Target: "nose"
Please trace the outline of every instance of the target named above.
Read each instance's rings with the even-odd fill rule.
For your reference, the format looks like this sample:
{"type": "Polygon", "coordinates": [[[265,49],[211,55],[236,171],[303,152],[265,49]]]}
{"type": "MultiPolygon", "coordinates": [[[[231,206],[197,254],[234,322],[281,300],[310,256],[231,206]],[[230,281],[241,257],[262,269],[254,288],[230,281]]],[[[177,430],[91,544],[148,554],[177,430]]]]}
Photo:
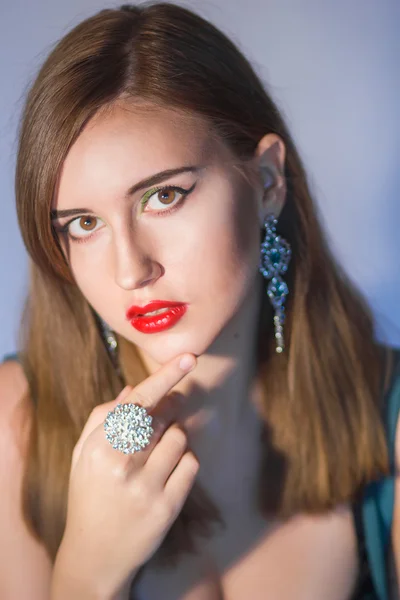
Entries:
{"type": "Polygon", "coordinates": [[[150,256],[139,244],[137,240],[133,240],[132,236],[126,235],[118,239],[114,246],[115,278],[117,285],[126,290],[130,290],[144,287],[153,283],[162,275],[162,266],[150,256]]]}

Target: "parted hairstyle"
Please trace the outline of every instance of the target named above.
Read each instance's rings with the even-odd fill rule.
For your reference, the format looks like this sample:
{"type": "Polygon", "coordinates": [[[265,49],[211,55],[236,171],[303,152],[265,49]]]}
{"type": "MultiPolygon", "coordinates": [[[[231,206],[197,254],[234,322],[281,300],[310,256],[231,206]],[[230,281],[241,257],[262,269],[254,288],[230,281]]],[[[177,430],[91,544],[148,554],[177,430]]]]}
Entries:
{"type": "MultiPolygon", "coordinates": [[[[16,174],[16,201],[20,228],[29,256],[30,282],[21,322],[19,351],[28,382],[29,431],[23,492],[23,511],[28,524],[45,545],[53,560],[64,533],[71,454],[92,409],[98,404],[112,400],[126,384],[135,385],[148,375],[134,345],[118,335],[120,377],[107,351],[96,314],[76,284],[51,224],[50,212],[61,168],[70,148],[91,118],[123,97],[184,111],[206,120],[212,133],[224,142],[239,162],[251,159],[260,139],[269,132],[279,135],[286,147],[284,171],[288,196],[277,229],[291,243],[293,255],[287,278],[289,290],[285,328],[285,353],[276,355],[271,309],[264,285],[258,338],[257,369],[264,389],[262,446],[266,451],[260,478],[259,503],[264,514],[286,519],[297,512],[320,513],[357,498],[367,483],[388,472],[388,455],[382,416],[382,386],[386,353],[374,340],[373,320],[366,305],[332,255],[320,226],[302,162],[280,112],[255,71],[234,42],[204,18],[183,7],[167,2],[147,3],[103,10],[80,23],[55,45],[28,91],[20,126],[16,174]]],[[[182,552],[195,551],[194,535],[208,535],[210,522],[224,520],[197,483],[158,552],[159,560],[174,561],[182,552]]]]}

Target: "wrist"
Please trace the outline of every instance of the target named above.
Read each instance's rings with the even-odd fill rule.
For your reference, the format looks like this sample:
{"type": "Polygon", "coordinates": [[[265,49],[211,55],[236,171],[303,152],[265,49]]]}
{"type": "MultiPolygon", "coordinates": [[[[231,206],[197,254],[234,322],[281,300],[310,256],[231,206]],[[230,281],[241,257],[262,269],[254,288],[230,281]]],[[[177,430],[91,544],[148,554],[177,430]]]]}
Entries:
{"type": "Polygon", "coordinates": [[[121,584],[112,585],[105,581],[101,573],[94,573],[85,562],[79,558],[75,552],[69,552],[65,546],[61,545],[57,554],[52,574],[51,587],[51,600],[89,600],[129,600],[129,591],[132,583],[138,571],[134,569],[128,578],[121,584]]]}
{"type": "Polygon", "coordinates": [[[106,596],[104,588],[101,591],[99,583],[93,575],[85,568],[85,564],[73,553],[69,553],[64,547],[60,546],[53,568],[51,584],[51,600],[67,600],[73,598],[76,600],[112,600],[112,595],[106,596]]]}
{"type": "Polygon", "coordinates": [[[134,573],[125,584],[123,587],[110,597],[110,600],[129,600],[130,598],[130,591],[133,580],[135,576],[135,574],[134,573]]]}

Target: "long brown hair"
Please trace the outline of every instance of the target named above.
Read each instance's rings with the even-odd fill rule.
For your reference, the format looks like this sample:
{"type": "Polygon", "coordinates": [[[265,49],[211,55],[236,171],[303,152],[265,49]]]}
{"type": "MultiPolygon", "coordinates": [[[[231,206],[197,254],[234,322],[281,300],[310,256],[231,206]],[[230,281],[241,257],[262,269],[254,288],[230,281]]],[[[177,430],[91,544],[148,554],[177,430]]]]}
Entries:
{"type": "MultiPolygon", "coordinates": [[[[263,512],[284,518],[300,511],[321,512],[354,498],[364,484],[388,471],[388,456],[381,412],[382,356],[374,338],[373,324],[368,308],[331,255],[320,227],[303,166],[281,114],[252,67],[233,42],[211,24],[187,9],[164,1],[104,10],[79,24],[56,45],[42,67],[29,92],[21,123],[16,178],[17,211],[22,235],[30,257],[30,288],[22,320],[20,352],[28,380],[32,422],[24,490],[24,511],[27,519],[54,559],[64,531],[69,470],[72,450],[91,411],[98,404],[114,399],[126,382],[134,385],[147,376],[134,345],[119,337],[120,379],[103,342],[95,313],[75,284],[50,223],[50,208],[64,159],[83,128],[94,115],[122,97],[183,110],[202,117],[241,162],[251,158],[262,135],[273,132],[281,137],[286,147],[285,173],[288,198],[277,229],[292,244],[293,256],[287,278],[290,290],[285,329],[286,352],[276,356],[268,299],[264,291],[259,331],[259,372],[266,391],[263,405],[265,462],[260,478],[260,499],[263,512]]],[[[219,515],[208,506],[196,487],[162,547],[169,556],[190,548],[193,527],[219,515]]]]}

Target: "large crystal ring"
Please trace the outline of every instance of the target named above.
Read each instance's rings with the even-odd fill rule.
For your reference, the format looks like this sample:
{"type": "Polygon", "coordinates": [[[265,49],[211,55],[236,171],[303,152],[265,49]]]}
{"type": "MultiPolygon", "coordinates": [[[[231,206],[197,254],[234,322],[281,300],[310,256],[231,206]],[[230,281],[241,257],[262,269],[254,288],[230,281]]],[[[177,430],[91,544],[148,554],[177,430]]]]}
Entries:
{"type": "Polygon", "coordinates": [[[104,427],[106,434],[106,438],[110,443],[114,449],[118,450],[126,454],[133,454],[142,450],[150,444],[151,435],[155,432],[151,426],[152,422],[152,417],[147,413],[146,408],[130,403],[118,404],[115,409],[109,412],[104,422],[104,427]]]}

